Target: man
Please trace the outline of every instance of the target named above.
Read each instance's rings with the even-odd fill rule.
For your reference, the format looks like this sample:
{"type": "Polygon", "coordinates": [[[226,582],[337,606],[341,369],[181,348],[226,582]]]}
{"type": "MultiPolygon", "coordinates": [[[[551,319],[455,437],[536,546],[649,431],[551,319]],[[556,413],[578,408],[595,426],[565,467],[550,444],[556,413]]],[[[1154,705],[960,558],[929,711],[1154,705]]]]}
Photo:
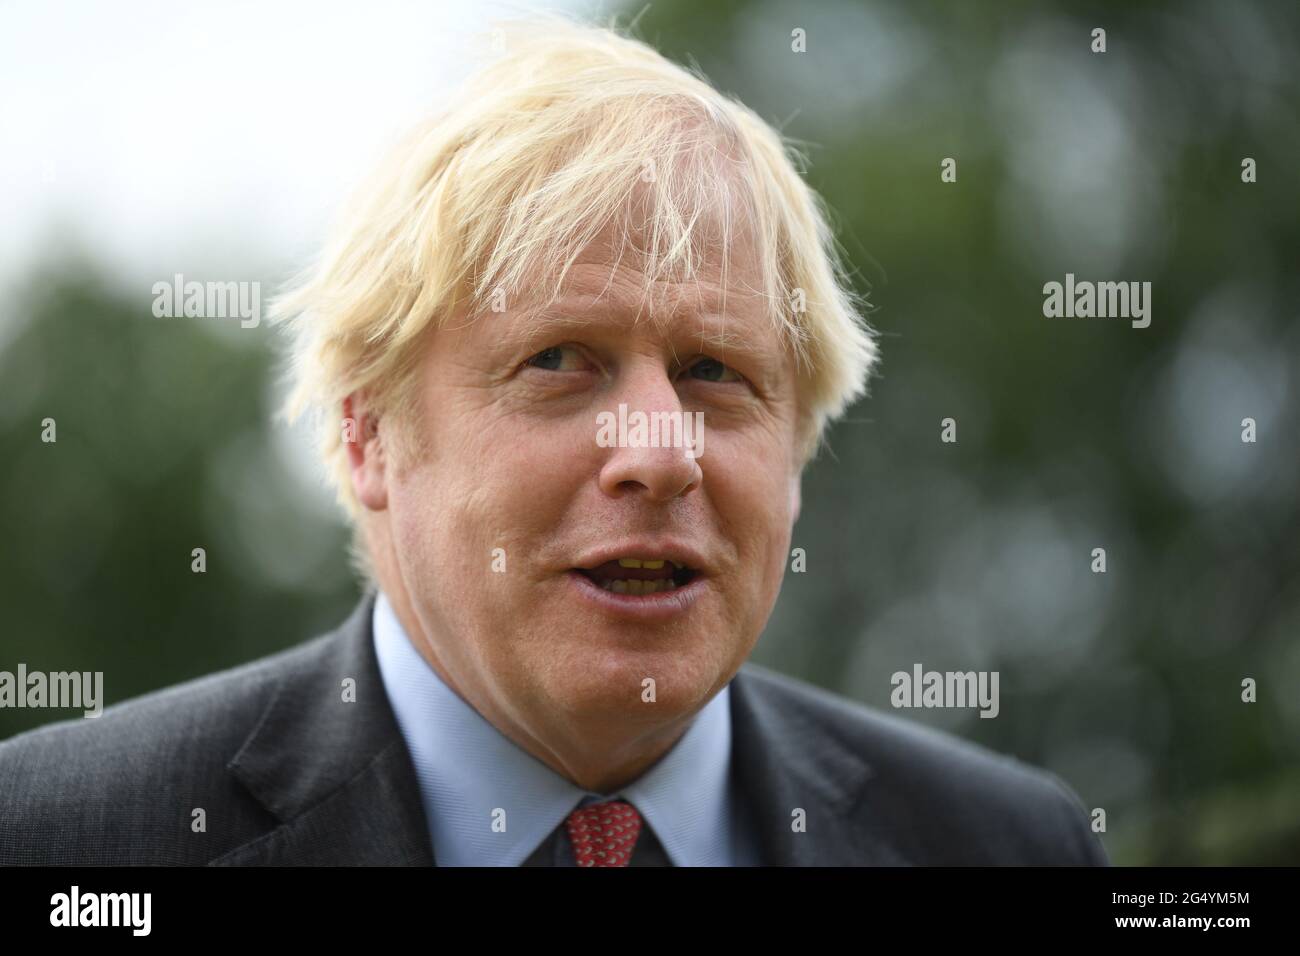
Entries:
{"type": "Polygon", "coordinates": [[[276,307],[296,332],[292,413],[316,413],[326,461],[356,530],[355,557],[370,586],[355,614],[336,632],[263,661],[113,707],[99,719],[37,730],[0,746],[0,861],[40,863],[579,865],[1091,864],[1105,859],[1076,798],[1052,776],[746,663],[776,601],[800,504],[800,475],[827,425],[864,391],[876,347],[838,268],[827,224],[779,137],[753,114],[639,43],[605,30],[542,21],[500,34],[505,50],[442,115],[413,132],[351,208],[330,251],[276,307]]]}

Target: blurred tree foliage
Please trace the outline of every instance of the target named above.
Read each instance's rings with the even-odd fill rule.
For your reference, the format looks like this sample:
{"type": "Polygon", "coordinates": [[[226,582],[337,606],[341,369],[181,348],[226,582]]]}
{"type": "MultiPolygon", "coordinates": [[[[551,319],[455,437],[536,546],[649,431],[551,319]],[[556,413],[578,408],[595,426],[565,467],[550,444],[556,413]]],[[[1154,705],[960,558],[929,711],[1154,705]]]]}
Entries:
{"type": "MultiPolygon", "coordinates": [[[[343,554],[345,537],[339,526],[302,504],[302,489],[276,449],[271,424],[272,355],[263,336],[239,329],[237,320],[154,319],[149,294],[124,295],[84,263],[70,263],[31,284],[32,303],[22,329],[0,356],[0,438],[7,456],[0,478],[0,510],[5,542],[0,558],[4,613],[2,669],[103,671],[108,704],[285,648],[337,623],[356,598],[343,554]],[[206,572],[192,572],[194,548],[206,552],[206,572]],[[56,442],[41,441],[45,419],[54,419],[56,442]],[[223,331],[204,327],[210,321],[235,323],[223,331]]],[[[0,710],[0,737],[68,715],[66,711],[0,710]]]]}

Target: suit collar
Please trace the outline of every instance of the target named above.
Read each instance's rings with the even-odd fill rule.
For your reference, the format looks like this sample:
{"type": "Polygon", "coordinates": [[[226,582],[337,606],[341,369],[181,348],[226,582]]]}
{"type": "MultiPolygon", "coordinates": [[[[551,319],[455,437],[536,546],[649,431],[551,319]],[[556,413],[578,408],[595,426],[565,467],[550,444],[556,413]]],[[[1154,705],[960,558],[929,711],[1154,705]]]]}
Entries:
{"type": "Polygon", "coordinates": [[[750,815],[748,824],[759,840],[763,865],[817,866],[903,865],[910,862],[896,844],[896,837],[871,810],[875,788],[881,784],[858,747],[845,739],[846,714],[837,719],[827,707],[828,696],[759,666],[746,663],[732,680],[733,771],[750,815]],[[795,831],[796,810],[803,810],[804,832],[795,831]],[[824,697],[819,702],[809,694],[824,697]]]}
{"type": "Polygon", "coordinates": [[[434,860],[414,772],[381,682],[371,636],[372,593],[367,595],[339,630],[296,648],[294,665],[281,679],[262,718],[227,767],[282,825],[256,840],[234,850],[214,862],[235,864],[374,865],[432,865],[434,860]],[[345,681],[354,680],[355,701],[344,701],[345,681]]]}

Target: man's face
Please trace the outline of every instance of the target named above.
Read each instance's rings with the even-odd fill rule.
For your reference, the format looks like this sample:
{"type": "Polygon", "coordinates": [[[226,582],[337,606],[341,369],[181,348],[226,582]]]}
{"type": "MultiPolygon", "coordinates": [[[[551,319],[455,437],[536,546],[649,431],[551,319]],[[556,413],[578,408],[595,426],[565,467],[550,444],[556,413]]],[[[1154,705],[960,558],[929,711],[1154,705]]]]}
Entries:
{"type": "Polygon", "coordinates": [[[504,720],[533,740],[573,739],[606,727],[647,734],[693,714],[729,681],[750,652],[776,601],[798,505],[795,364],[768,317],[748,255],[732,256],[724,312],[721,269],[710,262],[691,283],[661,283],[638,321],[644,276],[626,259],[616,267],[607,244],[592,244],[573,266],[555,302],[517,300],[470,323],[454,318],[429,336],[420,372],[424,451],[416,462],[384,476],[390,534],[403,588],[440,670],[460,695],[495,722],[504,720]],[[609,447],[600,440],[602,411],[618,417],[621,403],[630,422],[639,413],[676,412],[693,427],[702,412],[702,454],[692,459],[682,447],[609,447]]]}

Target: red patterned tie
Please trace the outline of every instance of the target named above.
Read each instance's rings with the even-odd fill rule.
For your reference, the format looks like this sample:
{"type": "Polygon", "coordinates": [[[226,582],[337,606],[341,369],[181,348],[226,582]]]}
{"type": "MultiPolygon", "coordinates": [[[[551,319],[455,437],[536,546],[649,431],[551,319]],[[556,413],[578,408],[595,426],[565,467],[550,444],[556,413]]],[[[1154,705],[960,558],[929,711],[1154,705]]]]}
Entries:
{"type": "Polygon", "coordinates": [[[573,811],[565,820],[577,867],[624,867],[629,865],[642,823],[641,815],[630,803],[617,800],[589,805],[573,811]]]}

